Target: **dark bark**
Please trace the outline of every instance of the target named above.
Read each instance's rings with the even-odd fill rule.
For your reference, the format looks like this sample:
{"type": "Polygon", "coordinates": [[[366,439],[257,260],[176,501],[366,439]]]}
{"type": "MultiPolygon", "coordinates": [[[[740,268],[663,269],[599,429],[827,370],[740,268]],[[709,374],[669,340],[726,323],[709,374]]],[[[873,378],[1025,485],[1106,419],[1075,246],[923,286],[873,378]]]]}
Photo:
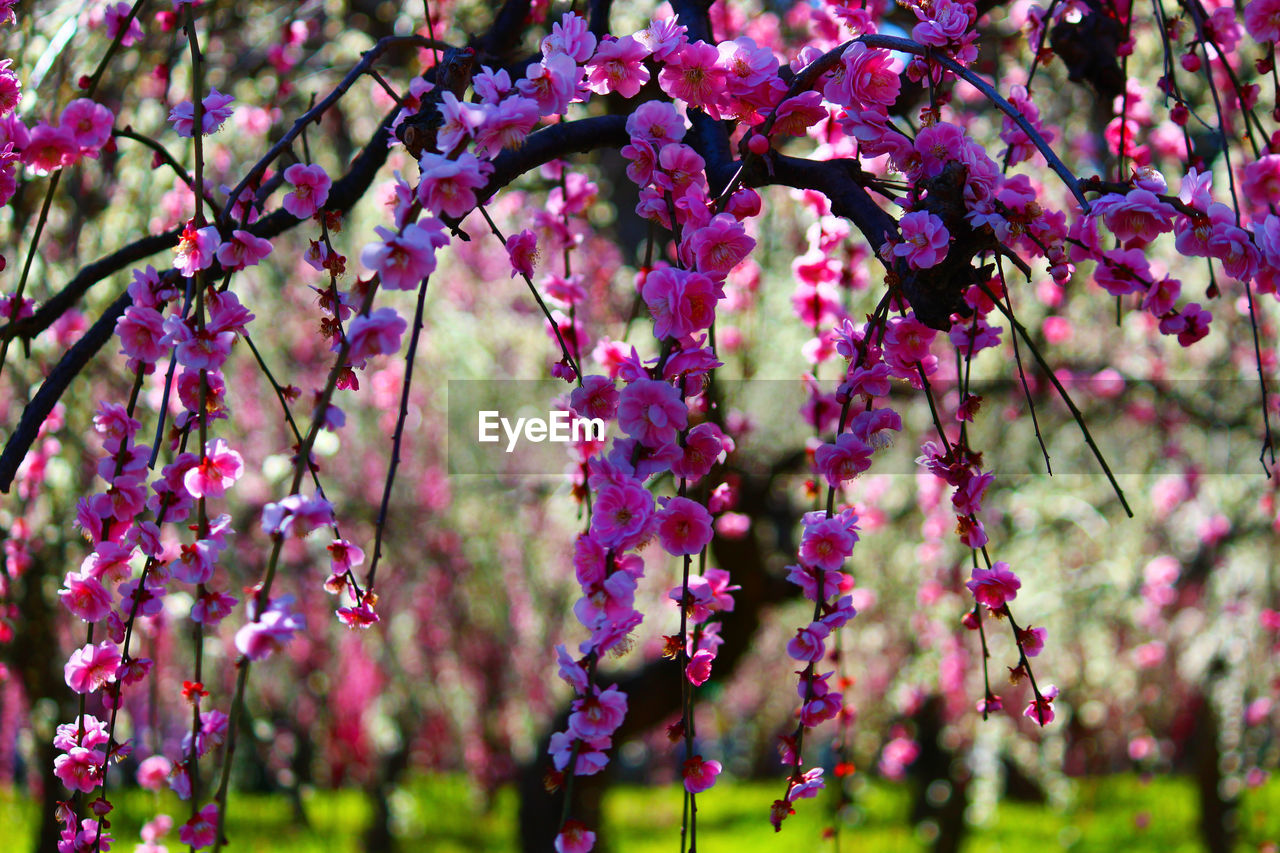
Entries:
{"type": "Polygon", "coordinates": [[[921,752],[912,766],[913,802],[910,820],[913,825],[931,823],[930,834],[933,838],[932,853],[959,853],[966,833],[965,811],[968,804],[968,787],[970,779],[962,757],[943,746],[942,737],[944,729],[943,700],[935,695],[926,700],[913,718],[916,730],[915,738],[921,752]]]}

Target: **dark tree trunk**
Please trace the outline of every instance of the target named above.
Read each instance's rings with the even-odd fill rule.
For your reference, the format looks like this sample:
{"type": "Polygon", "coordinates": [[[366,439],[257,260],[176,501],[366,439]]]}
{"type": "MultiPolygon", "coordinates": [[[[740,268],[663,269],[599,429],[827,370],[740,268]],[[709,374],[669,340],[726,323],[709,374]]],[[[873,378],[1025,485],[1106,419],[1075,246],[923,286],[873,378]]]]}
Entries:
{"type": "Polygon", "coordinates": [[[1196,714],[1191,747],[1200,806],[1199,830],[1207,853],[1231,853],[1235,845],[1237,800],[1223,797],[1222,788],[1221,755],[1219,743],[1219,722],[1207,689],[1196,697],[1196,714]]]}
{"type": "Polygon", "coordinates": [[[966,826],[964,815],[968,804],[969,775],[961,758],[940,744],[944,726],[942,700],[939,696],[930,696],[913,717],[920,754],[912,767],[914,787],[911,820],[913,826],[928,822],[932,827],[933,853],[959,853],[965,836],[966,826]]]}

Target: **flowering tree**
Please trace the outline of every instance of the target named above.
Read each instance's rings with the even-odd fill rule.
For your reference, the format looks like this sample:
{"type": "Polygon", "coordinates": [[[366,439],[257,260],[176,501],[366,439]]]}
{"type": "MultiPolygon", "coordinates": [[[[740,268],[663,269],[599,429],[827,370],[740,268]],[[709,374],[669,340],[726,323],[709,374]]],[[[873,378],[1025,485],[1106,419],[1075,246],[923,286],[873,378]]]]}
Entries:
{"type": "MultiPolygon", "coordinates": [[[[1275,297],[1280,257],[1280,161],[1273,45],[1280,37],[1280,4],[1155,3],[1150,11],[1118,2],[827,4],[672,3],[625,22],[606,0],[564,10],[511,0],[491,14],[456,3],[427,3],[426,17],[385,22],[362,3],[262,8],[279,28],[264,41],[227,4],[182,2],[155,12],[138,0],[21,19],[8,1],[0,15],[23,32],[0,71],[0,196],[13,210],[0,354],[10,421],[0,483],[19,497],[5,512],[4,639],[24,651],[27,700],[55,694],[30,660],[31,644],[62,643],[63,715],[52,738],[58,850],[106,850],[116,764],[142,757],[137,778],[191,800],[177,837],[190,848],[222,848],[232,772],[259,672],[284,651],[305,662],[308,637],[330,615],[351,631],[381,631],[404,597],[387,594],[415,573],[405,556],[377,572],[396,529],[395,483],[415,421],[440,434],[416,398],[439,380],[415,373],[434,291],[460,289],[457,268],[524,283],[551,354],[540,370],[564,383],[553,409],[609,425],[611,438],[575,432],[567,447],[577,536],[558,562],[573,571],[577,627],[558,644],[532,631],[573,695],[537,766],[560,804],[553,845],[562,853],[592,849],[597,831],[572,791],[605,768],[639,701],[609,669],[638,642],[679,692],[670,734],[686,797],[682,844],[696,849],[697,802],[724,769],[698,736],[700,691],[747,643],[725,627],[745,597],[754,611],[776,597],[710,552],[742,538],[753,521],[735,468],[754,444],[723,383],[751,343],[738,319],[785,286],[801,332],[754,343],[775,350],[791,337],[811,367],[800,411],[754,414],[804,424],[808,502],[784,575],[807,612],[771,649],[785,667],[795,726],[780,739],[783,768],[769,817],[775,828],[826,784],[813,738],[849,722],[853,673],[833,664],[870,592],[856,585],[858,541],[880,527],[875,489],[859,492],[899,432],[920,452],[919,508],[930,521],[918,587],[933,602],[948,597],[947,719],[1019,714],[1037,728],[1055,724],[1058,691],[1032,664],[1053,638],[1040,612],[1014,612],[1026,574],[992,530],[988,500],[1002,443],[980,444],[984,397],[973,380],[984,357],[1025,396],[1012,428],[1035,436],[1047,470],[1052,456],[1034,405],[1040,385],[1056,393],[1114,496],[1091,501],[1132,515],[1120,481],[1053,359],[1077,312],[1098,327],[1090,374],[1193,365],[1213,323],[1228,327],[1229,367],[1256,377],[1243,416],[1260,451],[1253,494],[1271,493],[1275,297]],[[805,246],[785,248],[794,283],[778,285],[764,260],[784,212],[811,218],[805,246]],[[158,691],[185,731],[169,745],[147,734],[145,697],[158,691]],[[343,223],[381,179],[379,220],[357,239],[343,223]],[[286,594],[285,568],[322,558],[329,570],[311,586],[286,594]],[[69,392],[91,375],[93,449],[67,419],[90,424],[69,392]],[[288,349],[273,342],[304,309],[320,329],[288,349]],[[57,483],[92,453],[83,497],[57,483]],[[1015,693],[990,675],[990,648],[1003,649],[1015,693]],[[377,456],[322,460],[337,437],[377,456]],[[58,581],[59,617],[42,601],[44,579],[58,581]],[[1128,357],[1134,346],[1161,353],[1153,367],[1128,357]],[[611,180],[616,210],[602,213],[601,184],[611,180]],[[90,542],[84,549],[58,533],[73,524],[90,542]]],[[[357,714],[404,662],[377,668],[358,644],[340,644],[357,714]]],[[[890,775],[913,759],[911,738],[894,732],[880,762],[890,775]]],[[[460,345],[464,362],[503,342],[482,326],[460,345]]],[[[452,503],[438,472],[414,472],[437,510],[452,503]]],[[[462,546],[428,542],[432,560],[461,559],[462,546]]],[[[519,577],[502,579],[511,613],[523,606],[519,577]]],[[[1275,602],[1253,603],[1254,618],[1275,631],[1275,602]]],[[[1179,581],[1154,569],[1148,599],[1179,581]]],[[[158,818],[143,835],[151,846],[170,824],[158,818]]],[[[512,645],[533,640],[511,616],[512,645]]]]}

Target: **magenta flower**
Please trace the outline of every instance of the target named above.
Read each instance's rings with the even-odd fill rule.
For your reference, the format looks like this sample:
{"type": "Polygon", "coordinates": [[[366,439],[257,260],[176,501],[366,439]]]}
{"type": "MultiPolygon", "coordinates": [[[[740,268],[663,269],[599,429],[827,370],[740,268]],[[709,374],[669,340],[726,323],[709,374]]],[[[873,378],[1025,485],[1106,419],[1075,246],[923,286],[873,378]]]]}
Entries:
{"type": "Polygon", "coordinates": [[[950,234],[940,218],[926,211],[914,211],[903,216],[900,223],[903,240],[893,244],[893,255],[906,259],[909,266],[916,269],[926,269],[935,266],[945,258],[950,242],[950,234]]]}
{"type": "Polygon", "coordinates": [[[684,243],[698,272],[723,278],[746,257],[756,244],[754,239],[746,235],[744,227],[732,214],[722,213],[712,218],[707,225],[692,232],[684,243]]]}
{"type": "Polygon", "coordinates": [[[591,537],[607,548],[623,550],[633,547],[649,537],[654,509],[653,496],[638,483],[629,482],[622,484],[612,484],[601,489],[593,509],[590,532],[591,537]]]}
{"type": "Polygon", "coordinates": [[[837,437],[835,443],[826,443],[815,450],[815,463],[819,472],[824,476],[832,487],[838,487],[844,482],[852,479],[870,467],[873,448],[852,433],[845,433],[837,437]]]}
{"type": "Polygon", "coordinates": [[[1009,601],[1014,599],[1021,584],[1019,579],[1004,562],[996,562],[991,569],[974,568],[971,580],[966,583],[966,587],[972,592],[976,601],[992,610],[999,610],[1009,601]]]}
{"type": "Polygon", "coordinates": [[[1252,0],[1244,8],[1244,22],[1246,30],[1257,43],[1280,42],[1280,0],[1252,0]]]}
{"type": "Polygon", "coordinates": [[[67,753],[57,756],[54,762],[54,772],[68,789],[86,793],[93,791],[101,782],[101,774],[106,754],[100,750],[92,750],[75,745],[67,753]]]}
{"type": "Polygon", "coordinates": [[[293,164],[284,170],[284,178],[295,188],[283,199],[283,208],[298,219],[307,219],[321,210],[327,200],[331,186],[331,181],[324,169],[318,165],[293,164]]]}
{"type": "Polygon", "coordinates": [[[109,641],[105,641],[96,645],[88,644],[72,653],[64,668],[64,675],[67,685],[77,693],[84,694],[94,692],[106,684],[116,682],[117,672],[122,658],[118,647],[109,641]]]}
{"type": "Polygon", "coordinates": [[[80,148],[70,128],[39,123],[30,133],[30,139],[21,152],[22,162],[36,174],[45,175],[76,162],[80,155],[80,148]]]}
{"type": "Polygon", "coordinates": [[[96,622],[106,617],[111,610],[112,598],[110,594],[97,578],[76,573],[68,573],[64,580],[64,588],[58,592],[64,606],[74,615],[86,622],[96,622]]]}
{"type": "Polygon", "coordinates": [[[286,595],[273,600],[259,619],[246,624],[237,631],[235,638],[236,648],[250,660],[257,661],[262,660],[281,650],[292,640],[295,633],[305,627],[305,619],[302,615],[291,613],[292,596],[286,595]]]}
{"type": "MultiPolygon", "coordinates": [[[[521,145],[541,116],[540,108],[534,100],[514,94],[495,105],[481,105],[481,118],[475,127],[475,148],[477,155],[490,159],[506,148],[516,148],[521,145]]],[[[442,151],[449,151],[441,133],[439,146],[442,151]]]]}
{"type": "Polygon", "coordinates": [[[586,740],[609,736],[618,728],[626,714],[627,706],[627,697],[614,686],[602,691],[596,695],[575,700],[572,705],[573,710],[569,718],[569,731],[576,737],[586,740]]]}
{"type": "Polygon", "coordinates": [[[427,218],[416,223],[408,224],[399,235],[380,225],[375,229],[384,241],[367,244],[361,252],[361,263],[379,273],[384,287],[395,290],[415,290],[420,282],[434,272],[436,265],[435,251],[449,242],[442,225],[437,219],[427,218]]]}
{"type": "MultiPolygon", "coordinates": [[[[113,39],[119,34],[124,22],[128,18],[131,8],[131,4],[122,1],[108,5],[105,10],[104,19],[107,37],[113,39]]],[[[121,46],[130,47],[142,39],[144,34],[136,15],[130,22],[120,41],[121,46]]]]}
{"type": "Polygon", "coordinates": [[[520,94],[536,103],[542,116],[563,114],[577,93],[577,85],[582,76],[582,71],[572,58],[562,53],[552,53],[544,58],[541,63],[529,65],[525,78],[518,81],[516,87],[520,94]]]}
{"type": "Polygon", "coordinates": [[[233,231],[231,240],[221,243],[216,252],[216,258],[226,271],[237,271],[249,266],[256,265],[273,250],[270,241],[255,236],[247,231],[237,229],[233,231]]]}
{"type": "Polygon", "coordinates": [[[403,334],[407,329],[407,323],[393,308],[388,307],[375,310],[369,314],[356,317],[348,324],[347,337],[350,343],[348,351],[348,360],[354,365],[363,365],[367,359],[374,356],[392,354],[398,352],[403,334]]]}
{"type": "Polygon", "coordinates": [[[723,769],[719,761],[705,759],[700,755],[696,755],[684,762],[682,772],[685,787],[687,791],[694,794],[703,792],[714,786],[716,779],[723,769]]]}
{"type": "Polygon", "coordinates": [[[153,308],[132,304],[117,321],[114,332],[121,340],[121,353],[133,359],[150,364],[154,363],[166,355],[170,348],[165,342],[164,317],[153,308]]]}
{"type": "Polygon", "coordinates": [[[666,94],[701,109],[713,118],[720,118],[718,105],[727,83],[727,72],[718,65],[719,53],[716,47],[699,40],[695,43],[688,43],[674,52],[666,61],[659,74],[659,85],[666,94]]]}
{"type": "Polygon", "coordinates": [[[586,18],[573,12],[566,12],[559,22],[553,24],[551,33],[542,40],[541,49],[544,56],[550,56],[557,53],[564,54],[580,63],[584,62],[592,55],[597,43],[596,37],[590,30],[586,18]]]}
{"type": "Polygon", "coordinates": [[[702,505],[688,498],[674,497],[656,514],[657,532],[661,544],[668,553],[679,556],[699,553],[712,539],[713,532],[711,516],[702,505]]]}
{"type": "Polygon", "coordinates": [[[1043,726],[1053,722],[1055,717],[1052,704],[1059,694],[1058,688],[1051,684],[1042,689],[1040,698],[1033,698],[1029,703],[1023,715],[1043,726]]]}
{"type": "Polygon", "coordinates": [[[216,836],[218,817],[218,808],[216,803],[209,803],[185,823],[179,830],[179,837],[182,843],[194,849],[199,849],[213,846],[216,836]]]}
{"type": "Polygon", "coordinates": [[[627,119],[625,128],[633,143],[640,141],[651,143],[658,149],[668,143],[679,142],[687,132],[684,121],[670,103],[657,100],[643,102],[627,119]]]}
{"type": "Polygon", "coordinates": [[[683,338],[710,326],[714,320],[716,303],[723,296],[723,288],[706,275],[668,267],[649,272],[640,293],[654,318],[654,336],[659,339],[669,338],[683,338]]]}
{"type": "Polygon", "coordinates": [[[183,230],[181,238],[175,250],[174,266],[183,276],[192,277],[196,271],[209,268],[213,264],[217,249],[221,242],[216,226],[206,226],[199,229],[195,228],[193,222],[188,222],[183,230]]]}
{"type": "Polygon", "coordinates": [[[618,411],[619,426],[626,434],[635,438],[646,447],[657,447],[674,441],[676,433],[687,425],[688,410],[676,389],[668,383],[650,379],[639,379],[624,388],[621,393],[618,411]]]}
{"type": "Polygon", "coordinates": [[[587,88],[600,95],[616,92],[625,98],[635,97],[650,78],[650,74],[643,61],[650,53],[648,48],[631,36],[620,38],[605,37],[594,56],[586,62],[587,75],[587,88]]]}
{"type": "Polygon", "coordinates": [[[554,840],[555,853],[588,853],[593,849],[597,835],[588,829],[585,824],[577,820],[567,820],[554,840]]]}
{"type": "Polygon", "coordinates": [[[207,444],[204,456],[198,464],[187,471],[183,480],[184,486],[193,497],[220,498],[242,476],[244,469],[243,459],[239,453],[231,449],[223,439],[217,438],[207,444]]]}
{"type": "Polygon", "coordinates": [[[110,138],[115,117],[110,109],[87,98],[72,100],[63,110],[60,117],[60,125],[71,133],[74,140],[80,147],[82,154],[95,154],[110,138]]]}
{"type": "Polygon", "coordinates": [[[506,246],[512,270],[511,277],[518,275],[532,277],[539,255],[536,236],[530,229],[525,229],[507,239],[506,246]]]}
{"type": "Polygon", "coordinates": [[[142,787],[148,790],[157,791],[161,790],[172,769],[172,762],[164,756],[156,754],[145,759],[139,764],[136,776],[137,782],[142,787]]]}
{"type": "MultiPolygon", "coordinates": [[[[202,99],[202,135],[206,136],[217,132],[234,111],[229,106],[234,99],[233,96],[220,93],[216,88],[211,88],[211,93],[202,99]]],[[[194,108],[192,102],[187,100],[174,107],[169,116],[169,120],[180,137],[189,138],[193,136],[194,120],[194,108]]],[[[286,178],[290,180],[286,171],[286,178]]]]}
{"type": "Polygon", "coordinates": [[[790,657],[800,662],[815,662],[821,660],[825,654],[825,638],[830,634],[830,629],[821,622],[813,622],[808,626],[797,630],[796,636],[787,643],[787,652],[790,657]]]}
{"type": "Polygon", "coordinates": [[[437,216],[444,215],[460,218],[476,206],[476,190],[484,187],[493,169],[492,163],[478,160],[472,153],[463,153],[455,160],[450,160],[439,154],[425,151],[420,159],[421,173],[417,196],[424,209],[437,216]]]}
{"type": "Polygon", "coordinates": [[[707,649],[701,649],[694,653],[686,667],[685,674],[690,683],[696,686],[701,686],[709,679],[715,654],[707,649]]]}

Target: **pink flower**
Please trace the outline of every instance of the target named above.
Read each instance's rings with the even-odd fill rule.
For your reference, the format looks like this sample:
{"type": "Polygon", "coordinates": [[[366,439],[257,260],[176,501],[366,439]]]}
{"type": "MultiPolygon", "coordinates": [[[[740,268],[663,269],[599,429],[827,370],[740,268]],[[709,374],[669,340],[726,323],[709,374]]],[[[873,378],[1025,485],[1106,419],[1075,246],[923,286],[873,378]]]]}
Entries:
{"type": "Polygon", "coordinates": [[[507,240],[506,247],[512,268],[511,277],[518,275],[532,277],[539,255],[536,236],[531,230],[525,229],[507,240]]]}
{"type": "Polygon", "coordinates": [[[380,225],[374,230],[384,239],[380,242],[367,244],[361,252],[361,263],[380,274],[383,286],[393,290],[415,290],[423,280],[433,273],[436,268],[435,251],[448,243],[448,237],[444,234],[443,224],[438,220],[429,217],[416,223],[407,225],[399,235],[380,225]]]}
{"type": "Polygon", "coordinates": [[[746,235],[743,225],[731,214],[723,213],[715,216],[704,226],[693,231],[685,242],[698,272],[724,278],[755,246],[757,241],[746,235]]]}
{"type": "Polygon", "coordinates": [[[80,155],[80,148],[70,128],[39,123],[30,133],[30,139],[21,153],[23,163],[37,174],[45,175],[76,162],[80,155]]]}
{"type": "Polygon", "coordinates": [[[593,849],[597,835],[588,829],[586,825],[580,821],[574,820],[567,820],[554,840],[555,853],[588,853],[593,849]]]}
{"type": "MultiPolygon", "coordinates": [[[[22,96],[21,83],[18,77],[11,69],[12,59],[0,60],[0,116],[8,116],[17,108],[22,96]]],[[[0,132],[0,142],[14,142],[16,147],[22,147],[16,139],[6,138],[0,132]]]]}
{"type": "Polygon", "coordinates": [[[284,197],[283,206],[287,212],[300,219],[307,219],[321,210],[327,200],[331,186],[331,181],[323,167],[316,165],[293,164],[284,170],[284,177],[295,189],[284,197]]]}
{"type": "Polygon", "coordinates": [[[826,788],[823,780],[824,768],[814,767],[804,773],[799,781],[792,782],[787,795],[787,800],[793,802],[799,799],[816,797],[818,792],[826,788]]]}
{"type": "Polygon", "coordinates": [[[719,761],[703,759],[701,755],[696,755],[684,762],[682,770],[684,781],[684,786],[687,791],[694,794],[703,792],[714,786],[717,776],[722,772],[722,765],[719,761]]]}
{"type": "Polygon", "coordinates": [[[184,228],[180,241],[175,250],[174,266],[184,276],[191,277],[197,271],[209,268],[214,262],[216,251],[221,242],[216,226],[209,225],[196,230],[193,222],[189,221],[184,228]]]}
{"type": "Polygon", "coordinates": [[[218,815],[218,808],[216,803],[209,803],[185,823],[179,830],[179,837],[182,843],[194,849],[199,849],[213,846],[216,838],[218,815]]]}
{"type": "Polygon", "coordinates": [[[256,265],[273,250],[269,240],[259,238],[246,231],[237,229],[233,231],[231,240],[221,243],[216,252],[216,259],[226,271],[236,271],[252,265],[256,265]]]}
{"type": "Polygon", "coordinates": [[[674,497],[656,514],[657,532],[661,544],[668,553],[679,556],[697,554],[711,541],[713,533],[711,516],[702,505],[688,498],[674,497]]]}
{"type": "Polygon", "coordinates": [[[475,190],[484,187],[494,168],[491,163],[481,161],[469,152],[461,154],[456,160],[450,160],[441,155],[425,151],[420,159],[421,175],[417,195],[419,201],[427,211],[438,216],[445,214],[459,219],[476,206],[475,190]]]}
{"type": "Polygon", "coordinates": [[[162,789],[172,769],[172,762],[163,755],[152,755],[139,764],[136,776],[138,784],[143,788],[154,791],[158,791],[162,789]]]}
{"type": "Polygon", "coordinates": [[[1024,716],[1036,722],[1042,726],[1049,724],[1055,719],[1052,704],[1059,694],[1058,688],[1053,685],[1048,685],[1042,690],[1040,698],[1032,698],[1024,712],[1024,716]]]}
{"type": "Polygon", "coordinates": [[[715,318],[716,303],[723,294],[723,288],[706,275],[686,271],[671,267],[667,267],[649,272],[640,293],[654,318],[654,336],[659,339],[686,337],[711,325],[715,318]]]}
{"type": "MultiPolygon", "coordinates": [[[[522,144],[541,116],[541,111],[536,101],[520,96],[510,96],[496,105],[483,105],[483,119],[475,128],[476,153],[480,156],[491,159],[505,148],[517,148],[522,144]]],[[[441,136],[440,148],[447,151],[441,136]]]]}
{"type": "Polygon", "coordinates": [[[1256,208],[1264,208],[1268,205],[1280,204],[1280,154],[1267,154],[1255,161],[1246,165],[1241,183],[1243,194],[1256,208]]]}
{"type": "Polygon", "coordinates": [[[725,442],[729,441],[713,423],[707,422],[696,426],[687,433],[682,451],[681,458],[672,463],[671,470],[675,476],[695,482],[708,473],[727,448],[725,442]]]}
{"type": "Polygon", "coordinates": [[[105,753],[100,750],[92,750],[79,746],[74,746],[67,753],[57,756],[54,762],[54,773],[68,789],[86,793],[93,791],[101,782],[102,767],[105,761],[105,753]]]}
{"type": "Polygon", "coordinates": [[[1162,233],[1172,230],[1175,211],[1172,207],[1158,199],[1154,193],[1144,189],[1136,189],[1123,196],[1113,193],[1102,197],[1094,203],[1093,215],[1100,216],[1108,229],[1124,244],[1134,240],[1144,244],[1151,242],[1162,233]]]}
{"type": "Polygon", "coordinates": [[[775,122],[771,132],[771,136],[805,136],[811,128],[828,117],[827,110],[822,104],[822,95],[816,91],[810,90],[782,102],[775,111],[775,122]]]}
{"type": "MultiPolygon", "coordinates": [[[[129,16],[131,5],[126,2],[117,2],[106,7],[104,19],[107,36],[113,40],[119,33],[124,22],[129,16]]],[[[121,38],[120,43],[122,47],[129,47],[135,44],[143,38],[144,34],[136,15],[129,22],[128,28],[121,38]]]]}
{"type": "Polygon", "coordinates": [[[74,615],[87,622],[96,622],[106,617],[111,610],[112,597],[99,580],[90,575],[84,575],[76,573],[68,573],[64,580],[64,588],[58,592],[64,606],[74,615]]]}
{"type": "Polygon", "coordinates": [[[1280,0],[1252,0],[1244,7],[1244,22],[1246,30],[1253,39],[1260,43],[1269,42],[1273,43],[1280,42],[1280,0]]]}
{"type": "Polygon", "coordinates": [[[946,257],[951,236],[940,218],[926,211],[915,211],[904,215],[900,222],[903,241],[893,244],[893,255],[906,259],[909,266],[916,269],[926,269],[935,266],[946,257]]]}
{"type": "Polygon", "coordinates": [[[1047,635],[1047,629],[1041,627],[1023,629],[1019,634],[1019,640],[1023,651],[1027,657],[1037,657],[1043,649],[1047,635]]]}
{"type": "Polygon", "coordinates": [[[520,94],[534,101],[543,116],[563,114],[577,93],[577,86],[583,73],[572,58],[562,53],[554,53],[545,57],[541,63],[530,65],[525,78],[517,82],[516,87],[520,94]]]}
{"type": "Polygon", "coordinates": [[[1208,311],[1202,309],[1199,303],[1189,303],[1177,314],[1160,320],[1159,329],[1162,334],[1169,335],[1176,335],[1180,344],[1184,347],[1188,347],[1207,336],[1212,317],[1208,311]]]}
{"type": "Polygon", "coordinates": [[[713,652],[707,649],[701,649],[694,653],[686,667],[685,674],[690,683],[696,686],[701,686],[710,678],[712,666],[715,656],[713,652]]]}
{"type": "Polygon", "coordinates": [[[871,464],[872,447],[850,432],[838,436],[834,444],[829,443],[821,445],[815,452],[815,463],[819,471],[833,488],[837,488],[846,481],[852,479],[869,468],[871,464]]]}
{"type": "Polygon", "coordinates": [[[650,492],[635,482],[609,485],[600,490],[593,508],[590,531],[591,537],[607,548],[625,550],[640,543],[650,535],[650,525],[654,510],[653,498],[650,492]]]}
{"type": "Polygon", "coordinates": [[[647,447],[657,447],[674,441],[676,432],[687,425],[688,410],[676,389],[668,383],[650,379],[639,379],[622,390],[618,413],[619,425],[621,429],[647,447]]]}
{"type": "Polygon", "coordinates": [[[701,109],[713,118],[720,118],[718,103],[726,88],[727,78],[725,70],[718,65],[719,52],[714,46],[702,41],[685,45],[673,53],[664,64],[659,75],[659,84],[663,92],[670,96],[684,101],[690,105],[701,109]]]}
{"type": "Polygon", "coordinates": [[[868,47],[860,41],[854,41],[842,54],[841,63],[824,89],[827,99],[842,106],[855,107],[889,106],[895,102],[901,87],[900,76],[902,64],[887,51],[868,47]]]}
{"type": "Polygon", "coordinates": [[[183,481],[187,490],[193,497],[220,498],[240,477],[244,471],[243,459],[239,453],[229,448],[224,439],[216,438],[206,445],[204,456],[198,464],[187,471],[183,481]]]}
{"type": "MultiPolygon", "coordinates": [[[[218,131],[233,112],[229,105],[234,100],[233,96],[220,93],[216,88],[211,88],[211,93],[202,99],[202,135],[206,136],[218,131]]],[[[179,136],[189,138],[193,136],[194,120],[194,105],[188,100],[175,106],[168,117],[179,136]]],[[[293,181],[289,176],[286,169],[286,179],[293,181]]]]}
{"type": "Polygon", "coordinates": [[[787,643],[787,652],[790,657],[801,662],[815,662],[821,660],[825,654],[825,639],[830,633],[828,626],[821,622],[813,622],[808,626],[797,630],[796,636],[787,643]]]}
{"type": "Polygon", "coordinates": [[[992,610],[999,610],[1009,601],[1014,599],[1021,584],[1019,579],[1004,562],[996,562],[991,569],[975,568],[970,581],[965,586],[972,592],[976,601],[992,610]]]}
{"type": "Polygon", "coordinates": [[[612,380],[607,377],[598,375],[588,375],[583,381],[582,387],[575,388],[570,397],[570,405],[574,413],[586,418],[597,418],[603,420],[611,420],[616,414],[620,399],[620,395],[612,380]]]}
{"type": "Polygon", "coordinates": [[[129,307],[116,323],[115,333],[121,340],[121,353],[131,358],[147,363],[155,363],[169,352],[169,347],[165,342],[164,318],[156,309],[135,304],[129,307]]]}
{"type": "Polygon", "coordinates": [[[585,62],[592,54],[596,46],[596,37],[590,30],[586,18],[573,12],[566,12],[558,23],[553,23],[551,33],[542,40],[541,49],[543,55],[549,57],[555,54],[564,54],[578,63],[585,62]]]}
{"type": "Polygon", "coordinates": [[[574,700],[568,723],[570,732],[575,737],[587,740],[611,735],[618,727],[625,716],[627,708],[627,697],[614,686],[602,691],[595,695],[574,700]]]}
{"type": "Polygon", "coordinates": [[[292,534],[301,537],[306,535],[315,528],[331,524],[333,519],[333,507],[326,499],[317,497],[307,498],[299,494],[293,494],[275,503],[268,503],[262,510],[262,524],[264,532],[270,535],[288,536],[292,534]]]}
{"type": "Polygon", "coordinates": [[[69,131],[82,153],[96,153],[110,138],[115,117],[110,109],[87,98],[72,100],[63,110],[60,117],[60,125],[69,131]]]}
{"type": "Polygon", "coordinates": [[[116,682],[118,669],[122,658],[118,647],[109,641],[105,641],[96,645],[88,644],[72,653],[64,668],[64,676],[67,684],[75,693],[85,694],[99,690],[103,685],[116,682]]]}
{"type": "Polygon", "coordinates": [[[586,62],[588,88],[595,93],[603,95],[616,92],[625,98],[635,97],[643,86],[650,78],[650,74],[643,61],[650,53],[649,49],[631,36],[620,38],[606,37],[592,58],[586,62]]]}
{"type": "MultiPolygon", "coordinates": [[[[292,640],[295,633],[305,628],[305,619],[302,615],[291,613],[292,596],[286,595],[273,600],[259,620],[247,622],[235,635],[235,647],[250,660],[257,661],[262,660],[281,650],[292,640]]],[[[250,610],[255,608],[251,599],[250,610]]]]}
{"type": "Polygon", "coordinates": [[[626,130],[633,142],[637,140],[653,143],[658,147],[673,142],[678,142],[684,137],[686,130],[684,121],[670,103],[657,100],[643,102],[626,120],[626,130]]]}
{"type": "Polygon", "coordinates": [[[442,94],[440,110],[443,123],[437,133],[437,147],[439,151],[449,153],[476,135],[477,129],[486,123],[490,114],[490,108],[498,105],[489,103],[475,104],[459,101],[452,93],[447,91],[442,94]]]}

